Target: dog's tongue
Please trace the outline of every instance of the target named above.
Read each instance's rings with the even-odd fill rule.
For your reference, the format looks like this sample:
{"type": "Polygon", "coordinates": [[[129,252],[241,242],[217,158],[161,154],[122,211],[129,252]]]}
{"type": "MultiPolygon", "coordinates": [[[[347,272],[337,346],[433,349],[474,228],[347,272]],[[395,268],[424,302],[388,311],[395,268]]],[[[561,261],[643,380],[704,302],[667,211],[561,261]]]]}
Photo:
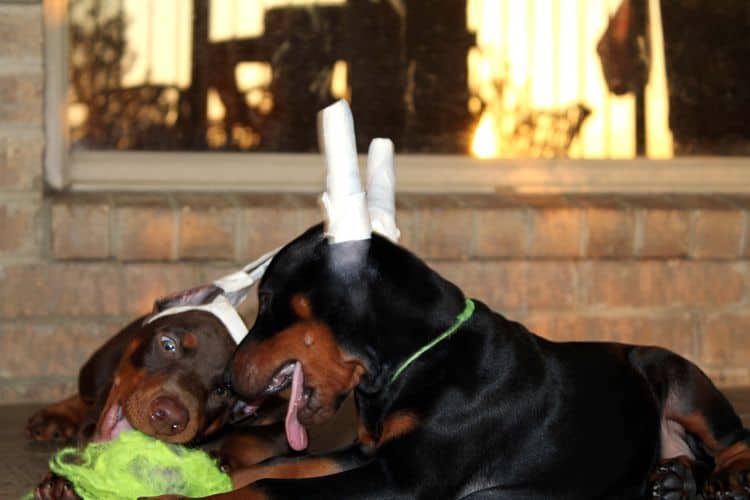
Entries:
{"type": "Polygon", "coordinates": [[[303,401],[303,386],[304,378],[300,362],[295,362],[290,398],[285,421],[285,426],[287,438],[290,447],[296,451],[301,451],[307,448],[308,444],[308,438],[306,429],[302,426],[297,417],[297,412],[303,401]]]}

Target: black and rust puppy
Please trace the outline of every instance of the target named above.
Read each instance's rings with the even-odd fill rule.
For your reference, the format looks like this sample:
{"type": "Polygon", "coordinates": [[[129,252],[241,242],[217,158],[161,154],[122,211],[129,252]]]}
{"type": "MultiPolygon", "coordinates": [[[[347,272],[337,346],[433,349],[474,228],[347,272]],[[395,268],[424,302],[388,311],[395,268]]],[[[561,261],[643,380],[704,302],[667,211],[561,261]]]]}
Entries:
{"type": "MultiPolygon", "coordinates": [[[[213,310],[190,309],[213,300],[220,291],[216,287],[208,286],[184,292],[156,302],[154,314],[138,318],[119,332],[94,353],[79,372],[79,392],[74,396],[40,410],[29,419],[26,428],[28,438],[38,442],[76,440],[80,443],[113,440],[122,430],[135,429],[166,442],[185,444],[201,443],[225,428],[226,424],[249,416],[255,425],[275,419],[272,409],[255,415],[254,408],[237,399],[224,380],[225,367],[236,347],[236,343],[225,322],[213,310]]],[[[279,428],[276,436],[266,430],[233,436],[242,444],[242,453],[222,456],[235,467],[250,464],[288,450],[283,437],[283,429],[279,428]]],[[[49,474],[36,490],[37,498],[78,498],[64,479],[49,474]]],[[[239,451],[238,443],[226,442],[226,450],[239,451]]]]}
{"type": "Polygon", "coordinates": [[[649,474],[657,469],[656,498],[694,498],[687,485],[694,460],[716,466],[706,485],[714,489],[716,498],[747,498],[750,461],[750,436],[729,404],[696,365],[665,349],[609,343],[550,343],[477,301],[469,299],[410,252],[375,234],[370,240],[330,244],[319,225],[280,251],[269,267],[259,289],[260,307],[256,322],[230,363],[234,390],[249,398],[272,394],[292,385],[292,400],[286,420],[289,441],[303,447],[306,427],[328,419],[350,391],[354,391],[359,413],[359,444],[336,454],[292,460],[275,460],[248,471],[247,480],[270,477],[221,498],[328,498],[531,499],[640,498],[652,496],[649,474]]]}

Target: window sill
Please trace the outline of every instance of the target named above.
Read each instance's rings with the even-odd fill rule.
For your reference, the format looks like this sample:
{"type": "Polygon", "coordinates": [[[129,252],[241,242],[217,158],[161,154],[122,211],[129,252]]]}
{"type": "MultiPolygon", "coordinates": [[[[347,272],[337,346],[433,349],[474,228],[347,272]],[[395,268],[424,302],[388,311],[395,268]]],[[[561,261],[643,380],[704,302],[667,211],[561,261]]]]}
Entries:
{"type": "MultiPolygon", "coordinates": [[[[580,160],[562,159],[540,160],[481,160],[460,156],[400,155],[396,158],[397,190],[403,193],[475,193],[564,194],[587,193],[599,194],[610,193],[637,194],[661,193],[690,194],[750,194],[750,158],[685,158],[669,160],[580,160]]],[[[324,184],[324,170],[322,157],[312,154],[260,154],[176,152],[73,152],[69,158],[69,176],[63,190],[72,192],[117,191],[161,192],[165,191],[266,193],[270,192],[319,193],[324,184]]]]}

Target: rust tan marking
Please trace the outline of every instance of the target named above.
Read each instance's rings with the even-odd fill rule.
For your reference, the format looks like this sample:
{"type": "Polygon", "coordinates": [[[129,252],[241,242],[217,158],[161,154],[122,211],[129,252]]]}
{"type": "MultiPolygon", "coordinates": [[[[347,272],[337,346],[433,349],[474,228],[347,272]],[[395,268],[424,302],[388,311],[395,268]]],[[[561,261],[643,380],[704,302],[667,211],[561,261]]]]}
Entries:
{"type": "Polygon", "coordinates": [[[704,415],[698,412],[686,415],[675,415],[672,419],[680,424],[689,432],[695,435],[705,444],[712,455],[716,455],[720,451],[722,447],[713,434],[704,415]]]}
{"type": "Polygon", "coordinates": [[[409,433],[413,431],[419,426],[420,420],[414,412],[404,411],[399,411],[389,416],[384,420],[380,436],[375,436],[368,430],[360,420],[358,427],[358,439],[365,447],[374,449],[379,447],[391,440],[409,433]]]}
{"type": "Polygon", "coordinates": [[[235,431],[224,438],[218,453],[220,458],[229,468],[230,473],[236,471],[249,468],[269,458],[286,454],[289,450],[284,432],[267,434],[263,433],[250,433],[246,431],[235,431]]]}
{"type": "Polygon", "coordinates": [[[319,408],[303,407],[300,411],[299,416],[304,425],[321,422],[328,419],[335,413],[337,401],[341,395],[349,392],[358,384],[361,377],[366,371],[362,362],[341,349],[327,325],[319,320],[310,319],[297,322],[275,335],[261,342],[251,341],[235,354],[232,364],[234,373],[233,381],[238,392],[247,396],[261,393],[266,387],[274,373],[287,362],[296,360],[301,362],[304,375],[304,384],[314,389],[314,398],[320,403],[319,408]]]}
{"type": "MultiPolygon", "coordinates": [[[[256,488],[250,487],[221,494],[212,495],[207,497],[201,497],[203,498],[213,500],[268,500],[267,494],[256,488]]],[[[150,500],[184,500],[188,497],[177,495],[164,495],[156,497],[149,497],[150,500]]]]}
{"type": "Polygon", "coordinates": [[[291,299],[291,305],[292,309],[299,318],[304,320],[308,320],[313,318],[314,316],[311,305],[309,299],[305,296],[301,294],[295,294],[291,299]]]}
{"type": "Polygon", "coordinates": [[[193,350],[197,348],[199,343],[197,335],[195,333],[189,332],[183,336],[182,341],[182,346],[186,349],[193,350]]]}
{"type": "Polygon", "coordinates": [[[726,468],[739,461],[750,462],[750,446],[744,442],[738,442],[717,453],[715,460],[717,469],[721,469],[726,468]]]}
{"type": "Polygon", "coordinates": [[[316,457],[307,457],[309,458],[292,459],[283,462],[270,465],[261,465],[239,470],[231,474],[232,485],[237,489],[255,482],[261,479],[298,479],[319,477],[334,474],[342,471],[343,469],[339,464],[328,458],[316,457]]]}
{"type": "Polygon", "coordinates": [[[682,416],[676,416],[672,418],[683,426],[687,431],[698,437],[714,457],[716,462],[716,468],[721,469],[729,467],[739,460],[750,460],[750,446],[744,442],[739,442],[724,448],[718,441],[716,437],[711,430],[705,416],[698,412],[682,416]]]}

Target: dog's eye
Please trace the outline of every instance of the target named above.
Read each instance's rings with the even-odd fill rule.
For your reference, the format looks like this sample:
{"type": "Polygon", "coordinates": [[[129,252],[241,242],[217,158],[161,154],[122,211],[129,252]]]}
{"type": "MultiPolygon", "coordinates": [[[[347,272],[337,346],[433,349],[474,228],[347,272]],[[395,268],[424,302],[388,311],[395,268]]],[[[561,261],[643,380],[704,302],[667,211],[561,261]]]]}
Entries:
{"type": "Polygon", "coordinates": [[[226,386],[222,385],[217,387],[214,391],[217,396],[222,397],[226,396],[229,392],[228,388],[226,386]]]}
{"type": "Polygon", "coordinates": [[[160,339],[161,346],[164,351],[171,352],[176,352],[177,348],[177,344],[174,339],[167,336],[162,336],[160,339]]]}

